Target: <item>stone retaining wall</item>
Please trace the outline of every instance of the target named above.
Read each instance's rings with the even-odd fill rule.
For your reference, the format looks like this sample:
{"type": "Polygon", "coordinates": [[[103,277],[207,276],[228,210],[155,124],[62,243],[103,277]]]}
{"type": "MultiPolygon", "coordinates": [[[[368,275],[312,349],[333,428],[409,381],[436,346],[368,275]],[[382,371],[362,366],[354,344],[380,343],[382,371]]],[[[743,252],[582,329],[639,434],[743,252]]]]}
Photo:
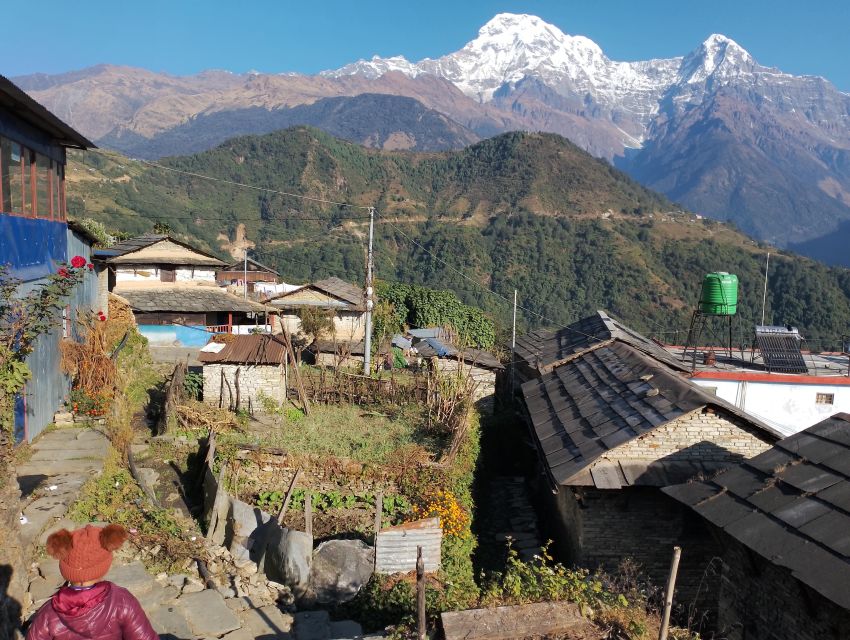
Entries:
{"type": "Polygon", "coordinates": [[[286,389],[283,365],[206,364],[203,368],[204,384],[204,402],[213,405],[262,412],[263,404],[260,400],[261,394],[279,404],[286,400],[286,389]],[[239,402],[237,407],[237,371],[238,375],[239,402]],[[225,381],[222,391],[222,373],[225,381]]]}

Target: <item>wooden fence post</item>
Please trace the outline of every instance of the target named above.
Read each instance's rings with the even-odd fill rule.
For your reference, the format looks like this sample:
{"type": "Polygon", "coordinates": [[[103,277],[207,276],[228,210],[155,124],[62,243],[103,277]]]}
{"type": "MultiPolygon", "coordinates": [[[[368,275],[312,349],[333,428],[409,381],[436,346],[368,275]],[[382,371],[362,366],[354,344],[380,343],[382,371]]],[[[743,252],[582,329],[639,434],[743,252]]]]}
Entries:
{"type": "Polygon", "coordinates": [[[426,617],[425,594],[425,571],[422,546],[417,546],[417,560],[416,564],[417,586],[417,616],[418,640],[425,640],[426,636],[426,617]]]}
{"type": "Polygon", "coordinates": [[[665,593],[665,600],[661,624],[659,632],[659,640],[666,640],[668,633],[670,617],[673,600],[673,595],[681,553],[681,547],[675,546],[673,552],[669,576],[665,593]]]}
{"type": "Polygon", "coordinates": [[[376,541],[382,525],[383,497],[383,490],[379,490],[377,493],[376,498],[374,528],[375,526],[375,537],[376,541]]]}
{"type": "Polygon", "coordinates": [[[305,502],[304,506],[305,514],[305,531],[307,535],[312,537],[312,520],[313,516],[312,511],[312,493],[308,489],[305,493],[305,502]]]}

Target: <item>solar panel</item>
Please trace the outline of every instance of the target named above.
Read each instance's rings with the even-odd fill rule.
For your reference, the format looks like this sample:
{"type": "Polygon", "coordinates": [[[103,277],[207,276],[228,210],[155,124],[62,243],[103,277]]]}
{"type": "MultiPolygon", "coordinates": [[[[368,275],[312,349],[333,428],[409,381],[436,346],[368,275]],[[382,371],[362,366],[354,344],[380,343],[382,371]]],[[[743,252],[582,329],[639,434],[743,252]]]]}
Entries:
{"type": "Polygon", "coordinates": [[[756,343],[764,362],[765,368],[770,372],[793,373],[808,373],[808,368],[803,359],[801,351],[801,343],[802,339],[797,329],[793,327],[777,326],[756,326],[756,343]]]}

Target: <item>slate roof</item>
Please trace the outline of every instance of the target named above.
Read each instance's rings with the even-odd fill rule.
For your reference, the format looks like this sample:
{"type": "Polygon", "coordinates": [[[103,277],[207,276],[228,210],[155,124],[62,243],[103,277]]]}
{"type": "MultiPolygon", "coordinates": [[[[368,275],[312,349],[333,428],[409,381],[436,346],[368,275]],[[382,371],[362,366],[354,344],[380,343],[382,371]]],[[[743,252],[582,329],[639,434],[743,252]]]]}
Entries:
{"type": "Polygon", "coordinates": [[[364,311],[364,291],[358,287],[347,282],[339,278],[333,277],[305,285],[297,289],[268,298],[265,302],[275,302],[286,303],[285,298],[305,289],[316,289],[342,301],[348,305],[349,310],[364,311]]]}
{"type": "Polygon", "coordinates": [[[116,288],[115,293],[125,299],[134,311],[147,312],[178,312],[195,313],[218,312],[263,312],[269,309],[263,305],[234,295],[218,287],[182,285],[170,286],[157,285],[148,287],[126,287],[116,288]]]}
{"type": "Polygon", "coordinates": [[[278,365],[285,361],[287,351],[285,342],[282,336],[264,334],[236,335],[219,353],[201,351],[197,357],[202,364],[229,363],[237,364],[278,365]]]}
{"type": "Polygon", "coordinates": [[[677,370],[688,371],[688,367],[660,345],[626,326],[612,317],[605,310],[599,310],[594,314],[558,330],[539,329],[517,337],[514,352],[514,359],[527,377],[541,375],[589,350],[595,349],[615,341],[627,344],[677,370]]]}
{"type": "MultiPolygon", "coordinates": [[[[584,353],[540,378],[529,380],[521,386],[528,417],[552,478],[557,484],[593,484],[577,477],[606,452],[696,410],[711,406],[748,423],[770,442],[778,440],[781,434],[671,370],[666,364],[656,361],[631,345],[617,340],[584,353]]],[[[626,472],[620,480],[628,485],[633,483],[626,472]]],[[[668,484],[662,475],[657,478],[658,485],[668,484]]]]}
{"type": "MultiPolygon", "coordinates": [[[[148,233],[119,242],[107,248],[99,249],[95,252],[95,257],[108,263],[114,262],[117,258],[121,258],[165,240],[181,246],[201,256],[197,259],[180,258],[178,264],[191,264],[203,266],[226,266],[223,261],[208,253],[200,250],[189,244],[175,239],[165,234],[148,233]]],[[[144,263],[167,263],[159,259],[150,260],[146,258],[144,263]]]]}
{"type": "Polygon", "coordinates": [[[729,535],[772,563],[789,570],[793,576],[839,606],[850,610],[850,514],[850,414],[836,415],[777,443],[773,448],[704,482],[695,482],[664,488],[665,493],[685,504],[729,535]]]}
{"type": "Polygon", "coordinates": [[[94,144],[64,122],[4,76],[0,75],[0,106],[12,111],[15,115],[40,130],[48,133],[60,146],[78,148],[82,149],[97,148],[94,144]]]}

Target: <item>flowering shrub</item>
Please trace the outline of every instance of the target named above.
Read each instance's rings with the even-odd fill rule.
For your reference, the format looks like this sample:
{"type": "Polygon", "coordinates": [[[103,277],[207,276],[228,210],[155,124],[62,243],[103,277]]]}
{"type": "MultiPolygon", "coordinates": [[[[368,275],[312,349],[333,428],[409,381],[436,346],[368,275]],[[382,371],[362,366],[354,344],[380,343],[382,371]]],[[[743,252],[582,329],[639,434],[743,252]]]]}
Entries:
{"type": "Polygon", "coordinates": [[[68,408],[76,415],[95,417],[103,416],[107,411],[111,402],[110,394],[106,393],[102,393],[91,396],[81,389],[73,389],[68,396],[67,404],[68,408]]]}
{"type": "Polygon", "coordinates": [[[465,537],[468,533],[469,516],[457,499],[449,490],[438,490],[419,504],[413,506],[411,521],[438,516],[443,532],[447,535],[458,537],[465,537]]]}
{"type": "Polygon", "coordinates": [[[87,263],[83,256],[73,256],[70,265],[61,265],[55,274],[49,275],[44,282],[25,295],[16,295],[21,281],[8,275],[7,267],[0,264],[0,427],[0,440],[4,440],[13,427],[12,409],[15,395],[23,389],[31,374],[25,364],[26,357],[33,351],[37,339],[55,327],[66,299],[81,280],[87,263]]]}

